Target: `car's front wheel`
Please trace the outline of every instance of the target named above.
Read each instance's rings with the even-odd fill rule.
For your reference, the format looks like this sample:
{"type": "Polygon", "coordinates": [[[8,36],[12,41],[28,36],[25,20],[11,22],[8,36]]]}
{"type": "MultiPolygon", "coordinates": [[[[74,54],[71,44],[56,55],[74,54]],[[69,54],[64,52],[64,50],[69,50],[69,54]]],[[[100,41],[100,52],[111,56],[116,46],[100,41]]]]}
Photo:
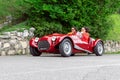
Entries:
{"type": "Polygon", "coordinates": [[[39,52],[37,48],[30,46],[30,53],[34,56],[39,56],[43,53],[41,52],[39,52]]]}
{"type": "Polygon", "coordinates": [[[63,40],[59,46],[59,50],[60,54],[64,57],[68,57],[72,55],[72,44],[70,40],[66,38],[66,39],[63,40]]]}
{"type": "Polygon", "coordinates": [[[94,54],[95,52],[96,56],[102,56],[102,55],[104,52],[104,46],[102,42],[100,41],[99,40],[94,49],[94,54]]]}

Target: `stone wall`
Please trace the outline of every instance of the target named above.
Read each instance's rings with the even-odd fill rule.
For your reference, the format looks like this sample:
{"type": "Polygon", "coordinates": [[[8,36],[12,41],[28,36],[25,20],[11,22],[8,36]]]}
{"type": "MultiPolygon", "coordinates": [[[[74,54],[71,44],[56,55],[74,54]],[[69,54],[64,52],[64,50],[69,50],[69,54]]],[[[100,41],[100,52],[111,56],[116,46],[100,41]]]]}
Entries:
{"type": "Polygon", "coordinates": [[[9,32],[5,32],[1,35],[0,36],[0,54],[1,56],[6,55],[13,55],[24,54],[28,54],[29,52],[29,39],[27,39],[34,36],[34,33],[33,33],[35,29],[33,28],[28,29],[30,30],[24,30],[23,32],[13,31],[9,32]]]}
{"type": "Polygon", "coordinates": [[[120,52],[120,41],[108,40],[104,41],[105,54],[106,53],[111,53],[116,52],[120,52]]]}
{"type": "MultiPolygon", "coordinates": [[[[26,55],[30,53],[29,50],[29,38],[34,36],[34,30],[36,29],[32,28],[28,29],[30,30],[24,30],[23,32],[13,31],[9,32],[5,32],[1,35],[0,36],[0,54],[1,56],[10,55],[26,55]]],[[[120,50],[120,41],[106,40],[108,41],[104,41],[105,54],[106,53],[119,52],[120,50]]]]}

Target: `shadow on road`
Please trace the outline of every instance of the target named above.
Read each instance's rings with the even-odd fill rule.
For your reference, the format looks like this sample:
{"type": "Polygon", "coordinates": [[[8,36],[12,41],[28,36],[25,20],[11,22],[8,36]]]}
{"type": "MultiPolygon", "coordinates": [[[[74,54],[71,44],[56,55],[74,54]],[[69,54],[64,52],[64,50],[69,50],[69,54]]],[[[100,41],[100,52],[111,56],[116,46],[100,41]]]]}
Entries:
{"type": "MultiPolygon", "coordinates": [[[[84,57],[93,56],[97,56],[95,54],[91,54],[83,53],[78,53],[73,56],[69,56],[72,57],[84,57]]],[[[52,54],[46,53],[48,54],[45,53],[40,56],[38,57],[60,57],[64,58],[66,57],[62,57],[61,54],[52,54]]],[[[67,56],[66,58],[68,58],[67,56]]]]}

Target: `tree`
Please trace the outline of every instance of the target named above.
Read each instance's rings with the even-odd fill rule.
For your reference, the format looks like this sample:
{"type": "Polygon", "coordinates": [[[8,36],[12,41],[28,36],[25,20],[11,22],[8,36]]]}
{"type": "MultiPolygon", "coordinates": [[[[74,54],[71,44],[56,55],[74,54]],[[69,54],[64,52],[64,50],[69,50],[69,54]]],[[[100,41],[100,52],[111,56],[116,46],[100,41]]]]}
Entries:
{"type": "MultiPolygon", "coordinates": [[[[85,0],[25,0],[25,2],[30,4],[31,6],[30,10],[29,10],[28,14],[30,18],[30,25],[34,26],[35,28],[40,28],[40,27],[45,28],[46,27],[39,24],[42,24],[40,23],[39,23],[36,25],[33,25],[33,23],[40,22],[36,20],[40,20],[42,18],[46,20],[43,20],[49,23],[53,22],[57,24],[58,23],[62,25],[61,29],[64,29],[60,32],[68,32],[71,26],[75,26],[79,29],[84,26],[89,26],[89,27],[91,30],[91,32],[90,32],[93,37],[97,37],[104,38],[107,34],[108,31],[110,27],[109,26],[106,22],[106,17],[111,14],[117,11],[120,7],[120,1],[118,0],[85,0]],[[36,26],[39,25],[41,27],[36,26]],[[66,31],[63,31],[64,30],[66,31]]],[[[40,34],[39,32],[38,36],[40,34]]]]}

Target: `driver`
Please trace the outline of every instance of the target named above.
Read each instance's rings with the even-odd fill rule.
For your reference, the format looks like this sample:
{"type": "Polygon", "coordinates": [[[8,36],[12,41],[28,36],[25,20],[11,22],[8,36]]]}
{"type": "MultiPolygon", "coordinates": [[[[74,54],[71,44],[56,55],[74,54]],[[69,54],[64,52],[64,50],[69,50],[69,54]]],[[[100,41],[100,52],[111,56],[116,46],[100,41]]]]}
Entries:
{"type": "Polygon", "coordinates": [[[77,33],[77,29],[74,27],[72,27],[71,30],[72,31],[67,34],[69,34],[76,35],[77,33]]]}

